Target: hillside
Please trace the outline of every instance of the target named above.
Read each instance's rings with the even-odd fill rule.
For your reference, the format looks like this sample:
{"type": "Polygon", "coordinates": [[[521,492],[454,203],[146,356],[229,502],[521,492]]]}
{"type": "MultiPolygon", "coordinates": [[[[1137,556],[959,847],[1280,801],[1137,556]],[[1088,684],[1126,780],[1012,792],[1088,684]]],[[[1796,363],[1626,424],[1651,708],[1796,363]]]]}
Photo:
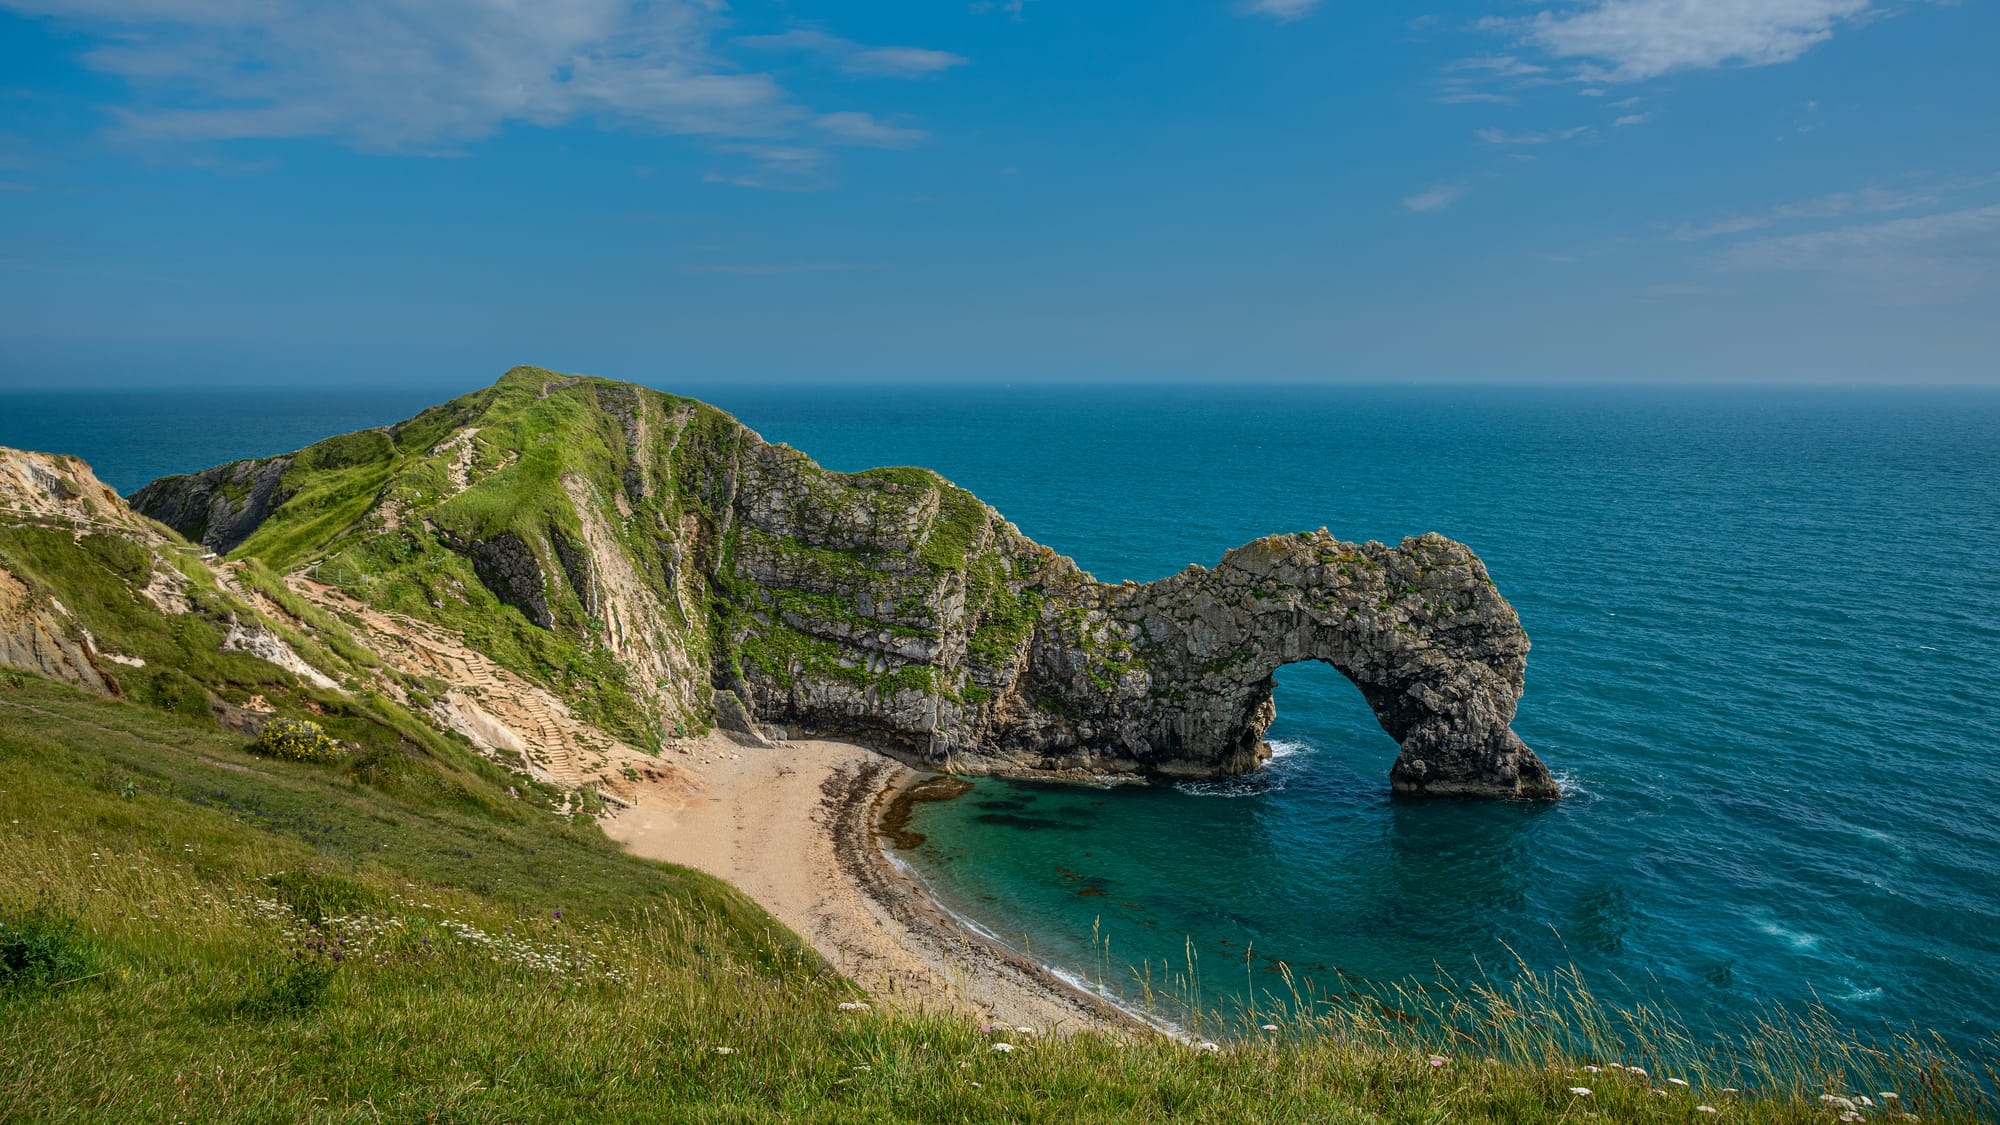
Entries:
{"type": "Polygon", "coordinates": [[[551,691],[577,716],[641,753],[719,723],[756,738],[760,726],[854,737],[927,766],[961,772],[1205,775],[1247,772],[1263,762],[1275,668],[1301,659],[1326,661],[1354,680],[1402,751],[1390,777],[1397,791],[1415,794],[1557,796],[1549,771],[1510,730],[1529,642],[1471,549],[1432,534],[1395,545],[1344,543],[1325,531],[1268,537],[1156,583],[1101,585],[959,487],[922,468],[833,473],[697,401],[625,384],[517,367],[492,386],[386,428],[335,437],[289,455],[155,481],[132,496],[134,507],[235,560],[253,561],[323,607],[328,587],[379,611],[437,626],[510,671],[551,691]]]}
{"type": "MultiPolygon", "coordinates": [[[[74,458],[0,450],[0,863],[0,1121],[1433,1121],[1692,1120],[1713,1112],[1755,1122],[1991,1119],[1993,1073],[1916,1034],[1866,1045],[1821,1017],[1763,1013],[1744,1036],[1699,1043],[1662,1012],[1607,1010],[1571,977],[1349,986],[1343,994],[1269,993],[1255,1010],[1204,1014],[1185,1038],[1004,1024],[921,997],[867,995],[756,905],[719,879],[623,854],[600,831],[598,813],[639,793],[690,799],[693,733],[734,697],[741,727],[896,714],[916,688],[816,695],[820,684],[948,668],[965,677],[1066,652],[1080,598],[1139,604],[1228,627],[1227,585],[1255,575],[1252,615],[1362,617],[1334,593],[1315,611],[1305,559],[1330,554],[1423,667],[1441,645],[1511,639],[1506,631],[1399,631],[1455,590],[1490,608],[1499,597],[1447,540],[1337,548],[1316,535],[1276,537],[1154,586],[1102,587],[997,519],[940,523],[949,485],[913,470],[831,475],[692,403],[650,396],[634,417],[682,403],[663,478],[618,463],[613,494],[563,468],[607,423],[561,393],[620,394],[617,384],[567,383],[549,392],[517,371],[499,386],[372,437],[341,438],[290,457],[153,485],[153,496],[216,497],[239,472],[273,484],[262,500],[232,499],[219,522],[244,533],[226,559],[131,511],[74,458]],[[897,641],[882,625],[904,612],[944,625],[924,653],[967,652],[827,673],[800,650],[767,667],[754,657],[784,628],[835,647],[830,660],[897,641]],[[758,571],[862,527],[906,537],[908,552],[854,569],[758,571]],[[252,734],[276,718],[312,719],[342,744],[338,762],[295,763],[250,753],[252,734]],[[519,407],[518,426],[576,417],[559,455],[522,428],[508,447],[434,415],[498,401],[519,407]],[[1013,656],[994,663],[971,644],[1007,597],[1036,605],[1013,656]],[[510,587],[478,544],[511,537],[536,576],[510,587]],[[699,467],[704,427],[727,433],[738,452],[707,476],[699,467]],[[769,525],[863,499],[838,520],[778,538],[769,525]],[[873,613],[861,627],[818,602],[786,601],[829,588],[873,613]],[[681,677],[679,660],[702,653],[737,685],[681,677]],[[505,471],[541,456],[557,467],[541,492],[505,471]],[[960,553],[939,557],[938,528],[975,527],[960,553]],[[979,564],[1005,578],[977,600],[965,576],[979,564]],[[937,583],[912,604],[884,574],[937,583]],[[1417,591],[1381,607],[1391,574],[1417,591]],[[649,726],[617,720],[626,704],[649,708],[649,726]],[[428,495],[441,457],[451,489],[447,496],[428,495]],[[672,597],[701,628],[673,627],[672,597]],[[764,458],[801,482],[778,488],[764,458]],[[629,564],[635,587],[604,577],[629,564]]],[[[1369,676],[1337,630],[1310,641],[1369,676]]],[[[1137,649],[1095,704],[1148,672],[1137,649]]],[[[1201,988],[1194,964],[1166,985],[1185,1003],[1201,988]]],[[[1018,677],[1000,686],[1045,700],[1048,681],[1018,677]]]]}

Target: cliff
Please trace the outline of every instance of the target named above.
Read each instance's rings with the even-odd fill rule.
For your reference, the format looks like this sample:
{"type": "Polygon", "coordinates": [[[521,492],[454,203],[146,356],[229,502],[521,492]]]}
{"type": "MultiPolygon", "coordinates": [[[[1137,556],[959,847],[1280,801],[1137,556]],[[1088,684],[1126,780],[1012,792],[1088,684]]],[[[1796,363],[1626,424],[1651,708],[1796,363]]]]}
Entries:
{"type": "Polygon", "coordinates": [[[133,507],[218,550],[333,587],[372,607],[436,625],[563,698],[578,714],[642,749],[717,721],[754,738],[763,726],[856,737],[940,768],[969,771],[1195,776],[1245,772],[1263,761],[1275,668],[1301,659],[1326,661],[1353,680],[1402,749],[1390,776],[1399,793],[1555,796],[1548,771],[1508,728],[1523,684],[1528,638],[1471,550],[1434,534],[1387,545],[1344,543],[1324,531],[1266,538],[1154,584],[1102,585],[936,473],[910,467],[835,474],[703,403],[631,385],[519,367],[494,384],[391,427],[333,438],[291,455],[158,480],[132,496],[133,507]]]}

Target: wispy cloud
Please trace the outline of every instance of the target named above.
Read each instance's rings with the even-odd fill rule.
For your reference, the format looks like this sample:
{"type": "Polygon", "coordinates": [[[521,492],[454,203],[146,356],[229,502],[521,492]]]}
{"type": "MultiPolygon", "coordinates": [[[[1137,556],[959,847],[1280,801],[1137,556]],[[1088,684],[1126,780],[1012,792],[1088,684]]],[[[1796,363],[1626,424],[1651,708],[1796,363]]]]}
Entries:
{"type": "Polygon", "coordinates": [[[782,34],[741,38],[738,43],[755,48],[794,50],[825,57],[843,72],[859,76],[915,78],[935,75],[970,62],[967,57],[942,50],[900,46],[870,47],[850,40],[809,29],[795,29],[782,34]]]}
{"type": "Polygon", "coordinates": [[[1237,9],[1244,14],[1271,19],[1280,22],[1291,22],[1309,15],[1318,5],[1321,0],[1241,0],[1237,9]]]}
{"type": "Polygon", "coordinates": [[[1578,63],[1577,77],[1594,82],[1632,82],[1684,70],[1709,69],[1727,65],[1762,66],[1791,61],[1833,36],[1837,27],[1871,12],[1870,0],[1597,0],[1580,8],[1541,12],[1531,20],[1490,19],[1485,26],[1515,34],[1521,42],[1554,57],[1578,63]]]}
{"type": "Polygon", "coordinates": [[[1717,263],[1728,269],[1798,271],[1864,290],[1881,299],[1898,303],[1923,303],[1955,299],[1991,290],[2000,270],[2000,204],[1791,235],[1766,237],[1740,242],[1718,255],[1717,263]]]}
{"type": "Polygon", "coordinates": [[[549,0],[528,5],[469,0],[362,0],[333,6],[312,0],[189,0],[0,0],[0,6],[101,34],[108,42],[83,55],[90,67],[127,81],[138,97],[116,112],[119,133],[129,138],[167,142],[320,136],[367,151],[443,151],[487,137],[510,122],[550,127],[579,119],[671,133],[750,136],[772,133],[803,114],[768,75],[737,72],[709,50],[719,17],[703,0],[549,0]]]}
{"type": "Polygon", "coordinates": [[[1850,215],[1890,213],[1938,201],[1936,194],[1892,191],[1870,187],[1859,191],[1831,194],[1778,206],[1754,213],[1729,215],[1698,224],[1682,223],[1669,234],[1670,241],[1689,242],[1744,233],[1794,221],[1837,218],[1850,215]]]}
{"type": "Polygon", "coordinates": [[[1589,133],[1590,129],[1584,125],[1562,130],[1518,133],[1510,133],[1498,128],[1487,128],[1476,131],[1475,137],[1489,144],[1510,146],[1529,145],[1542,145],[1571,140],[1589,133]]]}
{"type": "Polygon", "coordinates": [[[920,143],[927,135],[921,130],[888,124],[867,113],[851,111],[823,114],[815,119],[815,125],[835,143],[880,148],[905,148],[920,143]]]}
{"type": "Polygon", "coordinates": [[[1623,115],[1615,119],[1613,123],[1614,127],[1630,127],[1643,124],[1650,120],[1653,115],[1649,112],[1623,115]]]}
{"type": "Polygon", "coordinates": [[[750,188],[797,192],[819,191],[833,187],[833,182],[826,170],[828,155],[824,150],[809,146],[747,143],[717,145],[715,151],[720,155],[739,158],[737,170],[710,170],[702,176],[704,182],[750,188]]]}
{"type": "Polygon", "coordinates": [[[1418,193],[1405,197],[1402,201],[1402,205],[1406,210],[1417,213],[1425,213],[1444,209],[1458,200],[1465,192],[1465,186],[1458,184],[1440,184],[1418,193]]]}

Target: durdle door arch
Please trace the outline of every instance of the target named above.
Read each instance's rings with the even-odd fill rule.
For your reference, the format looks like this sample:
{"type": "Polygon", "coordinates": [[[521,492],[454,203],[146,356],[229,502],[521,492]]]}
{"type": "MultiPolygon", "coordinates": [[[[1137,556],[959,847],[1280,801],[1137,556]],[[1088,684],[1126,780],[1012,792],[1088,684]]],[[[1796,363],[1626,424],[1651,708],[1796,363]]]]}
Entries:
{"type": "Polygon", "coordinates": [[[1146,694],[1160,705],[1116,724],[1151,751],[1157,772],[1242,772],[1262,762],[1264,733],[1274,717],[1274,672],[1284,665],[1315,660],[1332,666],[1357,686],[1383,728],[1402,748],[1390,774],[1394,791],[1414,795],[1554,797],[1560,794],[1547,768],[1509,728],[1523,687],[1529,641],[1516,616],[1469,548],[1438,535],[1413,537],[1397,547],[1344,544],[1324,533],[1270,537],[1230,552],[1214,569],[1192,568],[1155,583],[1106,588],[1106,618],[1137,624],[1148,645],[1146,694]]]}

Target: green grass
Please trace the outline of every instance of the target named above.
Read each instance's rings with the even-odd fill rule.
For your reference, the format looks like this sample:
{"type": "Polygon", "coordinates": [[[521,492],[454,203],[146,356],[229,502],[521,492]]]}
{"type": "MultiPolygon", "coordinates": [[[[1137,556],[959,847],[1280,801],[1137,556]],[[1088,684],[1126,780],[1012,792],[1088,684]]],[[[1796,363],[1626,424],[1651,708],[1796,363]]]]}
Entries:
{"type": "Polygon", "coordinates": [[[208,1121],[1201,1122],[1700,1121],[1695,1104],[1715,1104],[1721,1121],[1828,1123],[1818,1092],[1895,1089],[1924,1121],[1970,1121],[1993,1107],[1967,1096],[1968,1070],[1922,1039],[1880,1054],[1797,1038],[1802,1027],[1774,1027],[1746,1064],[1763,1097],[1724,1095],[1712,1053],[1660,1019],[1628,1027],[1560,979],[1436,992],[1284,999],[1232,1018],[1275,1022],[1213,1052],[1164,1038],[1016,1034],[952,1015],[839,1010],[857,994],[745,898],[712,878],[622,855],[593,827],[516,804],[511,814],[393,797],[333,769],[253,758],[237,736],[16,673],[0,681],[0,917],[39,949],[37,980],[0,984],[0,1121],[208,1121]],[[1687,1091],[1607,1070],[1585,1077],[1577,1050],[1594,1039],[1627,1042],[1618,1058],[1694,1082],[1687,1091]],[[1427,1022],[1389,1014],[1399,1008],[1428,1011],[1427,1022]]]}

